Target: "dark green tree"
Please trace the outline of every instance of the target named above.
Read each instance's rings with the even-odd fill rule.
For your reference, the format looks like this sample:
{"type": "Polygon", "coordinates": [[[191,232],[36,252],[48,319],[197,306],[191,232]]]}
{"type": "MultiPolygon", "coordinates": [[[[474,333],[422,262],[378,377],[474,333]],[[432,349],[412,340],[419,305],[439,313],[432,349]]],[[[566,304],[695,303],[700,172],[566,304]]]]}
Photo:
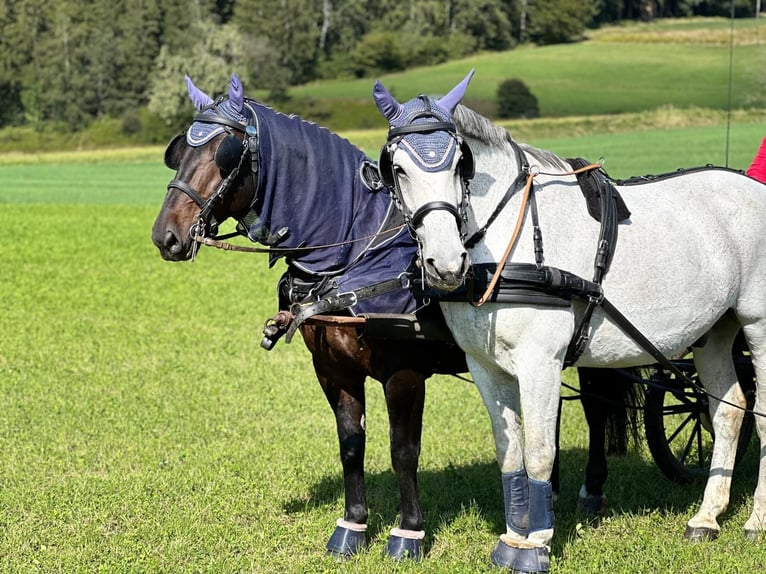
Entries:
{"type": "Polygon", "coordinates": [[[22,84],[20,76],[20,71],[24,64],[23,58],[19,57],[15,47],[22,42],[23,35],[16,24],[15,10],[20,4],[11,0],[0,0],[0,127],[10,124],[21,124],[24,120],[24,112],[21,97],[22,84]]]}
{"type": "Polygon", "coordinates": [[[242,33],[254,38],[265,40],[277,56],[277,65],[290,72],[289,83],[301,83],[316,78],[316,65],[319,59],[319,49],[323,18],[322,2],[314,0],[241,0],[235,4],[232,21],[242,33]]]}
{"type": "Polygon", "coordinates": [[[529,39],[538,44],[552,44],[576,41],[582,39],[586,27],[592,20],[596,13],[596,0],[528,0],[528,21],[526,27],[529,39]]]}
{"type": "Polygon", "coordinates": [[[515,43],[513,39],[513,29],[510,17],[512,13],[510,9],[510,3],[504,3],[499,0],[452,0],[450,27],[452,31],[461,32],[473,38],[478,49],[489,50],[506,50],[512,47],[515,43]]]}
{"type": "Polygon", "coordinates": [[[498,116],[501,118],[533,118],[539,116],[539,110],[537,98],[532,93],[525,83],[519,79],[513,78],[502,81],[498,87],[497,94],[498,116]]]}

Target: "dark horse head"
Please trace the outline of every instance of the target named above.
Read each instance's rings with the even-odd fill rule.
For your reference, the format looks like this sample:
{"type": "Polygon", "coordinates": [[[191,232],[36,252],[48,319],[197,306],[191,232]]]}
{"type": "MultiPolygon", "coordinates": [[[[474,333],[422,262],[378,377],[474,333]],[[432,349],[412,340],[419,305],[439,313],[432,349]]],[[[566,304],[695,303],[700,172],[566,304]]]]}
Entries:
{"type": "MultiPolygon", "coordinates": [[[[176,172],[152,230],[152,240],[166,260],[179,261],[193,258],[200,237],[216,237],[219,224],[229,217],[237,220],[236,233],[271,247],[271,261],[284,256],[292,272],[299,273],[304,281],[317,282],[343,292],[404,274],[412,262],[417,248],[408,234],[386,188],[379,183],[376,166],[362,151],[332,131],[294,116],[288,116],[244,96],[241,84],[235,74],[230,81],[228,96],[213,100],[187,79],[187,88],[198,113],[187,130],[172,140],[165,153],[165,164],[176,172]]],[[[354,312],[370,312],[371,306],[386,307],[387,312],[406,312],[416,305],[406,289],[401,289],[392,303],[393,295],[355,304],[354,312]]]]}
{"type": "Polygon", "coordinates": [[[165,164],[177,172],[175,178],[170,182],[163,206],[153,226],[152,239],[164,259],[176,261],[191,259],[197,236],[215,235],[219,222],[231,216],[241,220],[254,208],[258,176],[257,131],[257,118],[253,109],[244,99],[240,80],[234,75],[230,83],[228,99],[215,101],[197,88],[187,76],[186,80],[190,96],[199,112],[189,129],[172,140],[165,152],[165,164]]]}

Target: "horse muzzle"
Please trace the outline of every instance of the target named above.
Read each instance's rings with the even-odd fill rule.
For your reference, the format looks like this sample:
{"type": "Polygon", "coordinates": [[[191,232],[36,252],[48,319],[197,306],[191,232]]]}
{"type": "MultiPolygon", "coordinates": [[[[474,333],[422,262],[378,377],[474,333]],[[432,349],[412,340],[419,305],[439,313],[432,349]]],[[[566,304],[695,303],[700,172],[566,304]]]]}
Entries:
{"type": "Polygon", "coordinates": [[[440,265],[434,258],[425,258],[423,261],[426,282],[432,287],[441,291],[453,291],[463,285],[465,281],[467,273],[470,267],[470,257],[466,251],[463,251],[447,262],[442,262],[440,265]]]}
{"type": "Polygon", "coordinates": [[[152,241],[159,250],[163,259],[167,261],[185,261],[191,259],[193,248],[194,240],[188,233],[182,234],[168,226],[164,226],[156,222],[152,231],[152,241]]]}

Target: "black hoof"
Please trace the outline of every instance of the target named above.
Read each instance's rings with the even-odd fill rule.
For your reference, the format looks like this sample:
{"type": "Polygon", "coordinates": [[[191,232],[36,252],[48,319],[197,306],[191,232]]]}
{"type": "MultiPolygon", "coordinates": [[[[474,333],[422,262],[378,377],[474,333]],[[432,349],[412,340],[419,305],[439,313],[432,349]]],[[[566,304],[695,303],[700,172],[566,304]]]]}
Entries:
{"type": "Polygon", "coordinates": [[[421,562],[423,555],[423,541],[419,539],[414,539],[391,535],[382,554],[398,562],[408,560],[412,560],[416,562],[421,562]]]}
{"type": "Polygon", "coordinates": [[[355,555],[366,548],[366,539],[365,532],[351,530],[337,525],[336,528],[329,540],[326,546],[328,554],[332,555],[338,558],[346,558],[355,555]]]}
{"type": "Polygon", "coordinates": [[[500,540],[491,554],[491,562],[493,566],[508,569],[515,573],[531,574],[532,573],[543,573],[549,571],[550,561],[548,550],[544,547],[524,548],[511,547],[500,540]]]}
{"type": "Polygon", "coordinates": [[[606,511],[607,507],[606,497],[603,495],[589,495],[585,497],[578,496],[577,510],[584,513],[590,518],[595,518],[601,515],[606,511]]]}
{"type": "Polygon", "coordinates": [[[692,542],[696,542],[711,541],[717,539],[719,534],[719,530],[705,527],[697,527],[687,526],[684,536],[685,539],[692,542]]]}

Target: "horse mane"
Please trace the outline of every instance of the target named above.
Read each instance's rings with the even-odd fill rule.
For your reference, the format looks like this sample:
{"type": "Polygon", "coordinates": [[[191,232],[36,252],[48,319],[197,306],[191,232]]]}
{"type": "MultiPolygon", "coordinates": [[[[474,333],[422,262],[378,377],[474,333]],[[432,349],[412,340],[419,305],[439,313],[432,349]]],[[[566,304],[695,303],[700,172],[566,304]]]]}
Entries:
{"type": "Polygon", "coordinates": [[[515,142],[507,129],[497,126],[486,117],[463,105],[458,105],[452,115],[459,134],[465,137],[477,140],[483,144],[505,150],[509,143],[515,143],[527,154],[541,163],[554,168],[570,169],[570,165],[561,157],[551,152],[537,148],[528,144],[515,142]]]}

